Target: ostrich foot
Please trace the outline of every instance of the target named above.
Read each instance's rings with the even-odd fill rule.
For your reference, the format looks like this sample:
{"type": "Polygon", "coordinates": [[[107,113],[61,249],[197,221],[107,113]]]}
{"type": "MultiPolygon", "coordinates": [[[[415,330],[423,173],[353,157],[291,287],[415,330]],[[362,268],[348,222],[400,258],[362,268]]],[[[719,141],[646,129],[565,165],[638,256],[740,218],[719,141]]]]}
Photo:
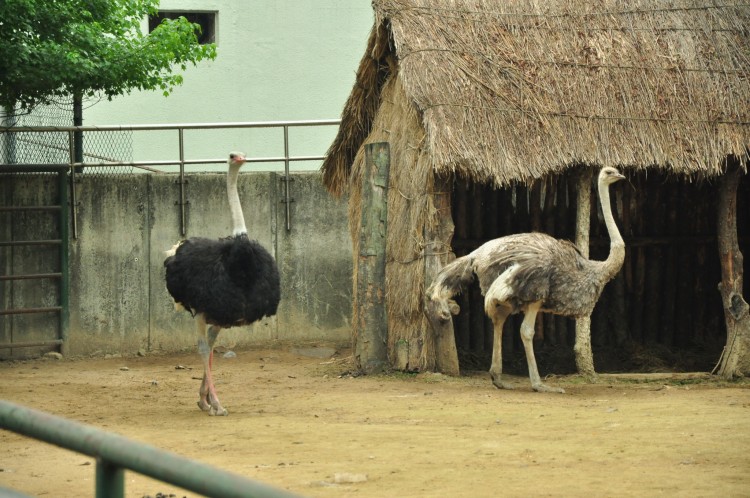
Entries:
{"type": "Polygon", "coordinates": [[[536,385],[532,385],[532,389],[537,392],[547,392],[560,393],[564,394],[565,393],[564,389],[561,388],[548,386],[545,384],[540,383],[536,385]]]}
{"type": "Polygon", "coordinates": [[[506,382],[502,381],[501,376],[497,374],[490,373],[493,385],[499,389],[513,390],[514,386],[506,382]]]}
{"type": "Polygon", "coordinates": [[[226,416],[228,415],[228,411],[222,407],[223,406],[216,404],[218,405],[212,406],[211,405],[209,412],[209,416],[226,416]]]}
{"type": "Polygon", "coordinates": [[[218,400],[219,399],[203,398],[197,402],[198,406],[202,411],[206,411],[211,416],[228,416],[228,411],[222,407],[218,400]]]}

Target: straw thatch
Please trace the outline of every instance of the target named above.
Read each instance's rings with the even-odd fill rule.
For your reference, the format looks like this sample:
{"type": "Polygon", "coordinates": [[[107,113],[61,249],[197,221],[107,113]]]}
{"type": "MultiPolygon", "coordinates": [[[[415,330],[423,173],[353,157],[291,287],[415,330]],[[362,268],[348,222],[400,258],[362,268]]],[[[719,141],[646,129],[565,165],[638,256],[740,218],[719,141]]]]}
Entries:
{"type": "Polygon", "coordinates": [[[713,175],[721,173],[723,159],[729,154],[745,157],[750,140],[750,5],[733,0],[719,5],[699,0],[632,1],[546,0],[494,1],[486,0],[374,0],[375,25],[357,75],[357,81],[342,115],[342,125],[323,165],[324,182],[333,193],[346,192],[354,156],[371,128],[386,77],[397,73],[409,101],[416,107],[425,132],[431,168],[438,173],[457,172],[475,181],[505,185],[515,181],[528,182],[578,163],[644,168],[655,164],[677,173],[713,175]]]}
{"type": "Polygon", "coordinates": [[[386,307],[388,315],[388,353],[391,364],[403,369],[434,369],[436,345],[422,314],[424,291],[437,268],[452,258],[451,184],[454,176],[498,187],[516,183],[529,184],[547,175],[560,173],[575,165],[612,165],[640,169],[657,166],[673,173],[695,176],[720,175],[728,154],[747,158],[750,136],[750,5],[713,6],[696,0],[633,1],[629,2],[575,0],[515,1],[463,0],[374,0],[375,23],[357,73],[356,83],[342,113],[342,124],[322,166],[324,184],[333,194],[349,193],[350,225],[355,259],[354,289],[357,281],[364,143],[388,141],[391,148],[386,266],[386,307]]]}

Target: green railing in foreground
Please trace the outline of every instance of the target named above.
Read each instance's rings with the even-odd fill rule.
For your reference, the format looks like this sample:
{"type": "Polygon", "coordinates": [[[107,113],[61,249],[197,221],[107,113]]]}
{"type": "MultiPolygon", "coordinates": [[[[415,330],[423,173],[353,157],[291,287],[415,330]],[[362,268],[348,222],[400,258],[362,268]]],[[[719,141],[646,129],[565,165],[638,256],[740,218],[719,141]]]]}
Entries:
{"type": "Polygon", "coordinates": [[[124,471],[127,469],[205,496],[218,498],[231,497],[276,498],[293,497],[297,495],[236,475],[118,435],[47,413],[0,400],[0,427],[30,437],[96,458],[96,498],[124,498],[124,471]]]}

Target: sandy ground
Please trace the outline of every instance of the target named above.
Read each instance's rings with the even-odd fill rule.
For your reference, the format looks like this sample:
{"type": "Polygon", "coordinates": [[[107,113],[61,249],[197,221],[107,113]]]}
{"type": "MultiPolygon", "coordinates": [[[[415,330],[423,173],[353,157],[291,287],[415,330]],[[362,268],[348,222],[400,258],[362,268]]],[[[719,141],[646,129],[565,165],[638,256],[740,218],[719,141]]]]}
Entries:
{"type": "MultiPolygon", "coordinates": [[[[237,351],[236,359],[217,358],[215,368],[220,399],[229,412],[229,417],[209,417],[195,406],[202,368],[197,353],[126,358],[0,362],[0,397],[101,428],[306,496],[320,497],[659,496],[750,496],[750,381],[730,384],[712,380],[644,378],[625,380],[608,376],[588,385],[575,376],[548,379],[549,384],[565,387],[566,395],[532,393],[526,378],[514,377],[515,391],[496,390],[482,371],[456,379],[434,374],[353,377],[342,373],[351,370],[350,352],[341,351],[329,359],[326,348],[237,351]]],[[[0,485],[38,496],[79,498],[94,495],[94,459],[0,430],[0,485]]],[[[195,494],[127,471],[125,478],[127,497],[195,494]]]]}

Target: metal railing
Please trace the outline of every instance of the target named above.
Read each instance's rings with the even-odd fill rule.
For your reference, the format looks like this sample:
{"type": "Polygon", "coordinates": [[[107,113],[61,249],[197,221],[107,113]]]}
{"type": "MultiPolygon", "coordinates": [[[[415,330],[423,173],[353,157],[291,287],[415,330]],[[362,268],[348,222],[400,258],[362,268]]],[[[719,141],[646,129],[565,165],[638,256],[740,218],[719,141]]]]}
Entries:
{"type": "Polygon", "coordinates": [[[283,128],[284,156],[248,158],[247,163],[284,163],[284,196],[286,228],[291,231],[290,206],[290,162],[321,160],[325,159],[325,155],[289,156],[289,128],[300,127],[339,126],[340,119],[322,120],[276,121],[254,122],[205,123],[122,125],[60,127],[56,126],[14,127],[0,128],[0,133],[57,132],[68,132],[69,163],[63,164],[0,164],[0,172],[58,171],[62,168],[69,169],[72,232],[73,238],[77,238],[77,203],[74,189],[76,170],[80,167],[101,167],[128,166],[144,168],[155,166],[179,166],[179,178],[180,232],[182,236],[186,236],[185,166],[199,164],[221,164],[226,162],[226,158],[216,159],[185,159],[185,148],[184,131],[189,130],[206,129],[283,128]],[[75,135],[84,132],[127,131],[168,131],[177,130],[179,160],[75,162],[75,135]]]}
{"type": "Polygon", "coordinates": [[[292,498],[296,495],[199,462],[80,423],[5,401],[0,399],[0,427],[33,438],[97,458],[95,492],[96,498],[124,498],[124,470],[128,469],[149,477],[210,497],[221,498],[292,498]]]}

